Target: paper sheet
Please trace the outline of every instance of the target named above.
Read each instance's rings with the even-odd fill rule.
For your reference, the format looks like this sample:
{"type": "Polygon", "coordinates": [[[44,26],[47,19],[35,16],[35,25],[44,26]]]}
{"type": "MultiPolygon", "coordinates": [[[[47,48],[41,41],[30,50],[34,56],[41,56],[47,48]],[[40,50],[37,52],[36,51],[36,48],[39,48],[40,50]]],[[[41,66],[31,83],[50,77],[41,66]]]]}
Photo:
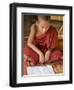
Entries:
{"type": "Polygon", "coordinates": [[[46,66],[39,66],[27,67],[27,71],[28,75],[36,75],[34,76],[41,75],[54,75],[54,72],[52,66],[48,65],[46,66]]]}

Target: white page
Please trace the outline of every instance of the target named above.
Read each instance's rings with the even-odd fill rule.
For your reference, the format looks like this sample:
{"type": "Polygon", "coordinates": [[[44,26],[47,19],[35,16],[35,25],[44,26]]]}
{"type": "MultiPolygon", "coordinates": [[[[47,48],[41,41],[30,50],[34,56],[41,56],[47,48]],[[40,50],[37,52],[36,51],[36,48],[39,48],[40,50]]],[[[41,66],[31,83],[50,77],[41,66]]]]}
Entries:
{"type": "Polygon", "coordinates": [[[54,75],[54,72],[52,66],[48,65],[46,66],[39,66],[27,67],[27,71],[28,75],[38,76],[41,75],[54,75]]]}

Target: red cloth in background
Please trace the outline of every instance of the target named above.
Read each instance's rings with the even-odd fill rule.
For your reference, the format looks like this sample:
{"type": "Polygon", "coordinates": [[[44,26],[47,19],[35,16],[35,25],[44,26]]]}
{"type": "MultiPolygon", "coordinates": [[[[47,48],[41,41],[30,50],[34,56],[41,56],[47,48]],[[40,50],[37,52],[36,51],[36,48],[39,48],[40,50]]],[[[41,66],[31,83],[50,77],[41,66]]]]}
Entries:
{"type": "MultiPolygon", "coordinates": [[[[36,47],[37,47],[44,53],[49,49],[53,50],[51,53],[51,55],[48,61],[48,63],[52,63],[51,62],[56,60],[60,60],[62,56],[62,53],[59,49],[55,49],[53,48],[57,48],[58,42],[58,32],[55,30],[57,29],[52,26],[50,26],[47,32],[46,32],[40,36],[39,37],[35,37],[33,43],[36,47]]],[[[39,62],[39,58],[38,54],[29,47],[28,46],[24,48],[24,54],[30,58],[31,58],[32,61],[34,65],[38,64],[39,62]]]]}

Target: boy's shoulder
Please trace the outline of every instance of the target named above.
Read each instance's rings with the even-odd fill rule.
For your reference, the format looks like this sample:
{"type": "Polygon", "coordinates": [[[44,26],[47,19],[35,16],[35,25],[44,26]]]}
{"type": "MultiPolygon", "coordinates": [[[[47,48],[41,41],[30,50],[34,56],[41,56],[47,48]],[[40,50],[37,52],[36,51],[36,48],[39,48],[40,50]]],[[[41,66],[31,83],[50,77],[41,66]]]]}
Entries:
{"type": "Polygon", "coordinates": [[[49,30],[51,30],[51,32],[58,33],[56,27],[54,25],[50,25],[49,30]]]}
{"type": "Polygon", "coordinates": [[[56,30],[56,27],[54,25],[50,25],[50,29],[55,30],[56,30]]]}
{"type": "Polygon", "coordinates": [[[31,26],[31,29],[35,29],[36,27],[35,23],[34,25],[33,23],[31,26]]]}

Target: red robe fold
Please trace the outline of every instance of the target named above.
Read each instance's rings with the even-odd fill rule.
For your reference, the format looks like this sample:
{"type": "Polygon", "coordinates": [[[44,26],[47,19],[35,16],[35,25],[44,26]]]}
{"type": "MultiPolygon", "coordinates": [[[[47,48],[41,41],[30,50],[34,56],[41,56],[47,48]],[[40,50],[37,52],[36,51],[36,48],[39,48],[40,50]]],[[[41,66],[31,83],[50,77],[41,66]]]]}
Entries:
{"type": "MultiPolygon", "coordinates": [[[[57,29],[52,26],[50,26],[48,30],[46,31],[48,32],[46,32],[40,36],[39,37],[35,37],[33,43],[37,48],[39,48],[44,54],[47,50],[51,49],[52,50],[48,61],[46,62],[49,63],[50,63],[56,60],[61,60],[62,54],[62,52],[58,49],[54,49],[57,48],[58,42],[58,34],[56,30],[57,29]]],[[[30,58],[31,58],[31,60],[33,63],[35,65],[39,63],[39,58],[38,54],[29,47],[28,46],[24,48],[24,54],[30,58]]]]}

